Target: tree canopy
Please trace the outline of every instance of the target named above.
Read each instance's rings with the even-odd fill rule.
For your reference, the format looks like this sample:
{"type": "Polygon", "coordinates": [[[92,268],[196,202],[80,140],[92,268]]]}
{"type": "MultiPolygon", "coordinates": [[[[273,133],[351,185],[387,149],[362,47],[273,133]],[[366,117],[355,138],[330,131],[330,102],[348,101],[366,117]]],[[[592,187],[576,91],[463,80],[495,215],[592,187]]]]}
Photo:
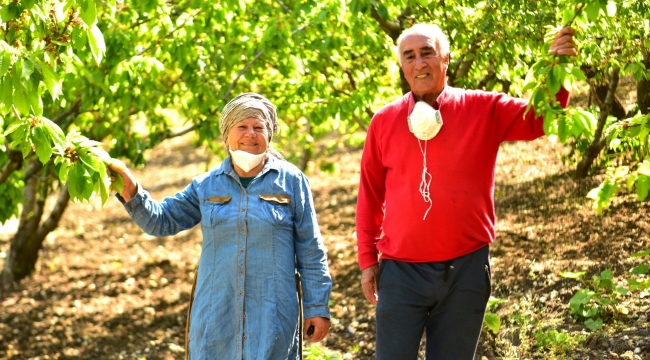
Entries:
{"type": "Polygon", "coordinates": [[[108,197],[110,180],[104,163],[111,157],[129,159],[136,167],[145,163],[144,151],[172,137],[194,131],[195,143],[223,156],[218,123],[219,111],[229,99],[246,90],[262,93],[277,106],[282,127],[276,146],[302,168],[319,156],[316,142],[327,134],[338,133],[337,140],[359,145],[375,110],[409,90],[393,54],[395,41],[404,29],[417,22],[438,23],[449,38],[452,52],[447,82],[452,86],[508,92],[515,96],[531,96],[534,110],[546,116],[546,130],[573,149],[567,160],[576,163],[576,175],[584,178],[595,163],[598,169],[610,168],[602,185],[590,194],[601,212],[621,187],[635,188],[642,201],[650,189],[650,161],[647,149],[650,103],[650,8],[645,0],[565,0],[533,2],[505,1],[352,0],[300,1],[188,1],[4,0],[0,13],[0,132],[4,134],[0,147],[0,224],[16,215],[22,221],[2,274],[9,282],[31,273],[44,237],[56,227],[69,199],[83,201],[95,196],[108,197]],[[568,60],[548,55],[549,38],[555,29],[569,23],[576,28],[580,56],[568,60]],[[551,100],[560,86],[589,89],[590,105],[561,111],[551,100]],[[637,105],[625,110],[615,95],[619,78],[631,75],[637,84],[637,105]],[[52,194],[58,194],[55,206],[47,213],[44,201],[52,194]]]}

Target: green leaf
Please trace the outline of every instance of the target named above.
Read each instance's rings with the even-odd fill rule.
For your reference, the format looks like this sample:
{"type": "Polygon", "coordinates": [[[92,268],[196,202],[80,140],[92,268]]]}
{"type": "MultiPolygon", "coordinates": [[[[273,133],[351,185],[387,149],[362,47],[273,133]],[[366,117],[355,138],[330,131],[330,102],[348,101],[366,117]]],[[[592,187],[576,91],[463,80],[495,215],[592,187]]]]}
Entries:
{"type": "Polygon", "coordinates": [[[13,88],[12,83],[12,79],[10,75],[6,75],[2,80],[2,83],[0,87],[0,103],[5,104],[9,109],[13,102],[12,98],[13,88]]]}
{"type": "Polygon", "coordinates": [[[99,179],[98,183],[99,191],[101,198],[102,206],[106,203],[110,193],[110,185],[111,183],[110,178],[107,174],[107,168],[103,163],[99,170],[99,179]]]}
{"type": "Polygon", "coordinates": [[[66,183],[68,177],[68,173],[70,168],[70,166],[69,162],[66,161],[62,163],[59,169],[59,174],[58,172],[59,179],[62,183],[66,183]]]}
{"type": "Polygon", "coordinates": [[[495,314],[490,312],[486,312],[484,318],[484,322],[487,328],[495,334],[497,334],[498,333],[501,326],[501,322],[499,316],[495,314]]]}
{"type": "Polygon", "coordinates": [[[5,137],[17,130],[18,128],[22,126],[27,126],[21,121],[17,120],[12,123],[11,123],[7,129],[3,134],[5,137]]]}
{"type": "Polygon", "coordinates": [[[650,162],[646,161],[644,161],[638,166],[637,170],[640,175],[646,176],[650,176],[650,162]]]}
{"type": "Polygon", "coordinates": [[[621,287],[617,287],[616,290],[616,292],[623,296],[627,295],[629,292],[629,290],[625,288],[621,287]]]}
{"type": "Polygon", "coordinates": [[[640,252],[635,253],[629,256],[632,258],[643,257],[650,255],[650,249],[647,249],[647,250],[640,252]]]}
{"type": "Polygon", "coordinates": [[[42,116],[43,114],[43,106],[42,99],[39,95],[38,92],[35,91],[33,92],[28,93],[28,99],[30,103],[30,108],[33,114],[37,116],[42,116]]]}
{"type": "Polygon", "coordinates": [[[5,7],[4,5],[0,11],[0,17],[2,20],[2,22],[7,23],[8,21],[16,19],[20,13],[18,6],[18,4],[14,2],[9,2],[5,7]]]}
{"type": "Polygon", "coordinates": [[[108,165],[112,159],[110,155],[104,150],[100,148],[96,147],[91,147],[90,146],[89,151],[93,153],[106,165],[108,165]]]}
{"type": "Polygon", "coordinates": [[[75,194],[74,198],[78,200],[88,200],[92,194],[93,190],[92,175],[88,172],[88,168],[82,163],[76,163],[72,165],[72,168],[68,175],[68,183],[70,191],[71,197],[73,197],[73,193],[75,194]]]}
{"type": "Polygon", "coordinates": [[[1,47],[0,50],[0,77],[4,76],[7,72],[9,69],[11,65],[11,54],[7,51],[3,51],[1,47]]]}
{"type": "MultiPolygon", "coordinates": [[[[388,19],[388,12],[385,6],[381,4],[380,3],[377,7],[377,12],[382,19],[388,19]]],[[[425,5],[423,4],[423,6],[427,6],[425,5]]]]}
{"type": "Polygon", "coordinates": [[[105,166],[102,160],[93,153],[88,150],[90,149],[82,149],[84,148],[78,150],[77,154],[80,160],[90,168],[96,172],[99,172],[106,167],[105,166]]]}
{"type": "Polygon", "coordinates": [[[640,175],[637,179],[636,184],[637,196],[640,201],[644,201],[647,197],[650,190],[650,177],[644,175],[640,175]]]}
{"type": "Polygon", "coordinates": [[[116,180],[112,182],[111,186],[119,193],[123,192],[124,185],[124,181],[122,177],[119,173],[111,171],[111,177],[112,175],[115,179],[116,180]]]}
{"type": "Polygon", "coordinates": [[[548,75],[547,79],[546,86],[548,90],[551,95],[555,95],[559,90],[561,86],[561,82],[556,69],[559,69],[559,66],[554,66],[551,70],[548,75]]]}
{"type": "Polygon", "coordinates": [[[35,148],[36,153],[40,161],[45,164],[49,161],[53,152],[49,139],[41,125],[34,127],[34,139],[33,141],[35,148]]]}
{"type": "Polygon", "coordinates": [[[637,266],[630,270],[630,273],[637,275],[644,275],[648,273],[649,269],[647,265],[642,264],[642,265],[637,266]]]}
{"type": "Polygon", "coordinates": [[[586,274],[586,271],[581,271],[583,272],[560,272],[560,276],[564,278],[580,279],[581,278],[586,274]]]}
{"type": "Polygon", "coordinates": [[[21,114],[29,114],[31,106],[29,98],[22,85],[18,85],[14,90],[13,95],[13,103],[21,114]]]}
{"type": "Polygon", "coordinates": [[[57,124],[46,118],[42,117],[40,119],[42,125],[46,128],[51,139],[56,143],[62,144],[65,140],[65,135],[61,129],[57,124]]]}
{"type": "Polygon", "coordinates": [[[603,324],[603,322],[601,318],[598,318],[594,321],[593,319],[589,319],[584,322],[585,326],[590,330],[594,331],[599,329],[602,328],[603,324]]]}
{"type": "Polygon", "coordinates": [[[105,44],[103,35],[100,30],[96,25],[92,25],[87,32],[88,37],[91,50],[97,64],[98,64],[102,61],[105,50],[105,44]]]}
{"type": "Polygon", "coordinates": [[[44,63],[42,63],[41,66],[42,73],[44,78],[44,82],[47,88],[51,95],[53,100],[57,100],[58,96],[62,94],[61,80],[58,74],[53,71],[44,63]]]}
{"type": "Polygon", "coordinates": [[[97,18],[96,8],[94,0],[82,0],[81,3],[80,15],[83,20],[89,28],[95,25],[97,18]]]}
{"type": "Polygon", "coordinates": [[[594,294],[593,292],[588,290],[589,289],[582,289],[577,292],[574,295],[570,300],[570,306],[573,308],[579,306],[577,305],[582,305],[586,304],[593,298],[594,294]]]}
{"type": "Polygon", "coordinates": [[[612,271],[608,269],[601,272],[601,278],[609,280],[611,280],[613,279],[613,275],[612,271]]]}
{"type": "Polygon", "coordinates": [[[27,78],[31,76],[34,72],[34,68],[35,68],[34,64],[31,59],[27,58],[23,58],[22,61],[22,72],[21,76],[24,78],[27,78]]]}
{"type": "Polygon", "coordinates": [[[564,118],[559,118],[557,122],[558,126],[558,137],[561,143],[565,143],[568,138],[570,134],[566,119],[564,118]]]}
{"type": "Polygon", "coordinates": [[[577,79],[582,81],[586,81],[586,78],[584,74],[580,68],[576,66],[574,66],[571,70],[571,74],[577,79]]]}
{"type": "Polygon", "coordinates": [[[587,16],[589,21],[594,22],[598,19],[598,16],[601,8],[599,3],[595,1],[590,1],[592,2],[587,3],[585,10],[586,10],[587,16]]]}
{"type": "Polygon", "coordinates": [[[37,0],[21,0],[20,3],[22,7],[26,10],[30,10],[34,5],[36,1],[37,0]]]}
{"type": "Polygon", "coordinates": [[[71,40],[74,50],[78,52],[82,51],[86,43],[86,39],[87,37],[85,32],[80,26],[76,26],[72,31],[71,38],[71,40]]]}

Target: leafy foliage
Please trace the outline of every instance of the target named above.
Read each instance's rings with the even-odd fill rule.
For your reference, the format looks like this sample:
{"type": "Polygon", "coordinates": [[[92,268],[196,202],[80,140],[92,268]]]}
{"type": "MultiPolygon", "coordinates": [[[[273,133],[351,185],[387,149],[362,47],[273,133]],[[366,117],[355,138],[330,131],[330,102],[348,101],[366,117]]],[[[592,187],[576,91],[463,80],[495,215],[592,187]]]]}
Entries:
{"type": "MultiPolygon", "coordinates": [[[[626,296],[632,292],[642,292],[650,288],[650,279],[643,279],[649,270],[647,264],[641,264],[629,270],[630,276],[625,279],[626,286],[621,286],[614,278],[612,271],[608,269],[601,272],[600,275],[594,275],[591,280],[581,280],[587,272],[560,272],[561,277],[576,279],[581,281],[584,288],[577,291],[570,300],[569,305],[572,314],[577,318],[583,321],[585,326],[592,331],[602,328],[605,319],[619,313],[627,314],[627,309],[622,306],[618,306],[620,298],[626,296]]],[[[648,250],[631,255],[632,258],[640,258],[650,255],[650,249],[648,250]]]]}

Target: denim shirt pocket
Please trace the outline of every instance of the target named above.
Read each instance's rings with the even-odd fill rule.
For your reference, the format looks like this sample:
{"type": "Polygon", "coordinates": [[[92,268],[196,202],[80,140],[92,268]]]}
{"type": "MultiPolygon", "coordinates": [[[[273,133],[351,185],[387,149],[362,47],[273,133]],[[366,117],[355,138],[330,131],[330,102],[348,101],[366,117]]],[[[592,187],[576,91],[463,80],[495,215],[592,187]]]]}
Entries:
{"type": "Polygon", "coordinates": [[[211,196],[209,197],[203,197],[201,205],[201,209],[202,215],[204,222],[204,226],[209,227],[213,227],[225,221],[227,217],[223,216],[225,206],[229,203],[233,196],[211,196]]]}
{"type": "Polygon", "coordinates": [[[292,220],[291,207],[289,206],[291,202],[291,196],[284,194],[260,194],[259,197],[262,201],[265,215],[264,217],[275,226],[286,224],[286,225],[291,224],[292,220]]]}

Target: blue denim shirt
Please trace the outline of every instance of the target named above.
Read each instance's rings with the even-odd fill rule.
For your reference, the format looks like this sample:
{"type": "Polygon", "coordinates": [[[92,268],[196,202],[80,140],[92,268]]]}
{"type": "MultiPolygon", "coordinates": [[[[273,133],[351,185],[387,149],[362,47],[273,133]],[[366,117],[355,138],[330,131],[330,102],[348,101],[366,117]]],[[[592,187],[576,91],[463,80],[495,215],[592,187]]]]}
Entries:
{"type": "Polygon", "coordinates": [[[246,188],[242,186],[229,158],[225,159],[221,166],[196,178],[181,192],[158,203],[140,187],[136,196],[124,205],[128,213],[146,233],[157,236],[172,235],[201,223],[203,242],[190,320],[189,341],[189,359],[298,359],[298,333],[299,311],[295,275],[296,268],[302,277],[304,317],[330,317],[328,305],[331,288],[326,252],[317,222],[311,191],[306,177],[297,167],[270,155],[263,169],[246,188]]]}

